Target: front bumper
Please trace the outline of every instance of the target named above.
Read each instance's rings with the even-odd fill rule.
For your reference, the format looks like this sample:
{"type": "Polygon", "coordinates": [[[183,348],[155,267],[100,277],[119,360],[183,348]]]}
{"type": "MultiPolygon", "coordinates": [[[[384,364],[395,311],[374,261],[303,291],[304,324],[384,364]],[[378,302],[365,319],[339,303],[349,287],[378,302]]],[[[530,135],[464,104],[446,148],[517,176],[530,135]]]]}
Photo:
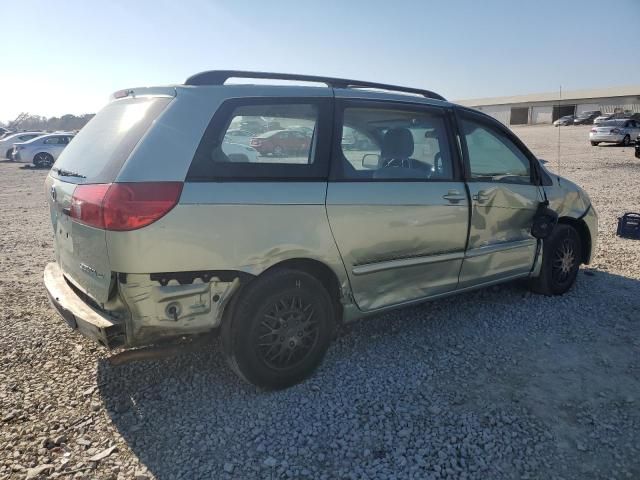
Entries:
{"type": "Polygon", "coordinates": [[[591,204],[588,210],[587,210],[582,218],[586,225],[589,230],[591,241],[590,250],[588,253],[588,257],[585,263],[590,263],[592,262],[596,252],[598,236],[598,218],[597,213],[591,204]]]}
{"type": "Polygon", "coordinates": [[[113,319],[107,315],[94,309],[79,297],[66,281],[58,264],[54,262],[47,264],[44,273],[44,283],[50,302],[60,315],[72,329],[77,330],[86,337],[109,348],[117,347],[124,343],[124,324],[113,319]]]}
{"type": "Polygon", "coordinates": [[[621,143],[624,139],[624,135],[618,134],[620,135],[613,135],[615,134],[607,135],[601,134],[603,135],[590,135],[590,141],[603,142],[617,143],[621,143]]]}

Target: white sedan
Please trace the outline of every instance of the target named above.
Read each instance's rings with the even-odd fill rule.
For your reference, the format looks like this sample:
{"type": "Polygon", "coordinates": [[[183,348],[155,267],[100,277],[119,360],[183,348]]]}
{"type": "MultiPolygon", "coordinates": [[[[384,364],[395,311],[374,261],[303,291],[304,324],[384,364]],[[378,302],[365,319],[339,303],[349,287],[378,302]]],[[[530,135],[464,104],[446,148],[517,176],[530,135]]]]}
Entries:
{"type": "Polygon", "coordinates": [[[70,133],[57,133],[51,134],[43,135],[23,143],[16,143],[12,152],[13,160],[18,162],[31,163],[40,168],[51,167],[59,155],[73,138],[74,135],[70,133]]]}
{"type": "Polygon", "coordinates": [[[629,146],[633,140],[637,138],[640,133],[640,123],[632,119],[616,119],[614,120],[608,120],[591,129],[589,136],[590,141],[592,146],[596,146],[600,143],[604,142],[621,144],[625,146],[629,146]]]}
{"type": "Polygon", "coordinates": [[[15,143],[25,142],[45,134],[45,132],[37,132],[32,131],[28,132],[22,132],[11,134],[6,136],[0,140],[0,156],[12,160],[11,154],[15,143]]]}

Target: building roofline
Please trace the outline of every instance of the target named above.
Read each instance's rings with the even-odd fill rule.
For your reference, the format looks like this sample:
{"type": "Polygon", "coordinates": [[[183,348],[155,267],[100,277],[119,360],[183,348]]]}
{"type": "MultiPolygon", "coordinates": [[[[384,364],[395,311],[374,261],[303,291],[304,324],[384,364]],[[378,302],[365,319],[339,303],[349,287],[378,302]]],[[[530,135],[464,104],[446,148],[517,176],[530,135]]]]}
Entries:
{"type": "MultiPolygon", "coordinates": [[[[560,97],[560,91],[549,92],[510,96],[504,97],[492,97],[461,100],[454,100],[453,103],[457,103],[461,105],[473,107],[480,106],[498,105],[539,102],[559,101],[560,97]]],[[[586,89],[567,91],[562,91],[562,102],[573,100],[598,98],[615,97],[638,96],[640,104],[640,85],[627,86],[591,89],[586,89]]]]}

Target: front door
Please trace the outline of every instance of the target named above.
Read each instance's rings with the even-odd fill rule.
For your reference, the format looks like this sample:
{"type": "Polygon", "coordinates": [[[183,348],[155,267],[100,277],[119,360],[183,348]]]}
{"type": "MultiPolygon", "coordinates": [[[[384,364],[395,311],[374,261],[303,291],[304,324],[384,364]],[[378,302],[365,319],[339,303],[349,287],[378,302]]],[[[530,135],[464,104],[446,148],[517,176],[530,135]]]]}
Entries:
{"type": "Polygon", "coordinates": [[[506,127],[485,116],[459,110],[458,119],[461,141],[465,158],[466,179],[472,203],[468,245],[460,276],[460,289],[484,283],[528,274],[532,269],[537,249],[537,241],[530,233],[533,217],[539,204],[543,200],[541,190],[533,181],[531,155],[506,127]]]}
{"type": "Polygon", "coordinates": [[[469,204],[453,144],[451,114],[442,108],[408,106],[403,104],[337,99],[336,104],[336,131],[334,135],[332,172],[327,192],[327,213],[332,231],[349,276],[356,303],[361,310],[369,311],[455,290],[463,258],[467,232],[469,204]]]}

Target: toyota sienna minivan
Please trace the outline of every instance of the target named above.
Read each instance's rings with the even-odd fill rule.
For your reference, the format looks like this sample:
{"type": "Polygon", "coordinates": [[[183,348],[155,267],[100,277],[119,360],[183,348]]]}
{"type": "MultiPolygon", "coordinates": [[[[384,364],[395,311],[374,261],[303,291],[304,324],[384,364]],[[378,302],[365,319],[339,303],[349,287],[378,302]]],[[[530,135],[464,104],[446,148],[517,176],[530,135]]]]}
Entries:
{"type": "Polygon", "coordinates": [[[549,172],[510,130],[486,114],[450,103],[432,91],[367,82],[300,75],[210,70],[193,76],[182,85],[117,91],[108,105],[89,122],[62,153],[45,181],[55,241],[55,262],[46,266],[43,279],[52,304],[71,327],[108,348],[149,346],[168,339],[219,330],[224,355],[237,375],[263,388],[282,388],[303,380],[319,365],[339,324],[391,309],[516,279],[527,279],[535,293],[562,295],[574,285],[579,265],[591,262],[597,238],[597,216],[586,193],[570,181],[549,172]],[[247,156],[224,141],[227,132],[258,121],[280,131],[308,130],[310,139],[293,148],[247,156]],[[304,81],[308,86],[228,84],[229,77],[304,81]],[[343,132],[358,140],[343,142],[343,132]]]}

